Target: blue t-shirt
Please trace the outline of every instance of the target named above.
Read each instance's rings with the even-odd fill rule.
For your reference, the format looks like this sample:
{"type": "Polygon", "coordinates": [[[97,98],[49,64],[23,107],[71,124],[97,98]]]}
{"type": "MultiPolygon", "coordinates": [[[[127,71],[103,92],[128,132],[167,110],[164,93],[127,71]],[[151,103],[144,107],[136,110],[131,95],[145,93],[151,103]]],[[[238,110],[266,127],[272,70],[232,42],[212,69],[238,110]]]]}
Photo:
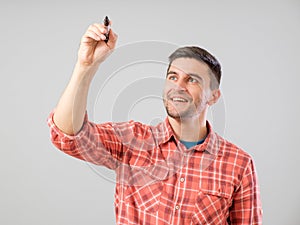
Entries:
{"type": "Polygon", "coordinates": [[[184,146],[188,149],[199,144],[201,144],[205,141],[205,137],[204,139],[194,142],[185,141],[181,140],[179,141],[184,145],[186,145],[184,146]]]}

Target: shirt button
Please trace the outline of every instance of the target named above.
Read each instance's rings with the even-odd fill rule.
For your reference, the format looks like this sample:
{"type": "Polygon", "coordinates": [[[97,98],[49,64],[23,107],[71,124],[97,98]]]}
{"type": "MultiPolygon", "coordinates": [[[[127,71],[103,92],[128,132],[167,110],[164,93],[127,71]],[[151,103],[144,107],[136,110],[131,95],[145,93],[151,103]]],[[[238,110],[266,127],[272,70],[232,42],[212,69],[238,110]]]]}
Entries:
{"type": "Polygon", "coordinates": [[[260,215],[263,215],[263,209],[261,208],[259,209],[260,215]]]}
{"type": "Polygon", "coordinates": [[[175,208],[177,210],[179,210],[180,206],[179,208],[179,205],[176,205],[175,208]]]}
{"type": "Polygon", "coordinates": [[[184,182],[185,180],[186,179],[182,177],[181,179],[180,177],[180,182],[184,182]]]}

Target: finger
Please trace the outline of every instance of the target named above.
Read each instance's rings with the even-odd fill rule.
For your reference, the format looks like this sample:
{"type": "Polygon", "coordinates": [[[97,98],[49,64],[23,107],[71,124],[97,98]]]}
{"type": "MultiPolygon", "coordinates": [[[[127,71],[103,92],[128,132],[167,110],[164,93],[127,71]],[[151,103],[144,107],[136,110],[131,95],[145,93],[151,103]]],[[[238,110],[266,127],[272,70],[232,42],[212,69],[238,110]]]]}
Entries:
{"type": "Polygon", "coordinates": [[[85,34],[83,38],[84,43],[85,42],[89,42],[93,40],[95,41],[99,41],[104,40],[106,39],[105,35],[101,34],[100,36],[93,31],[92,30],[88,30],[85,34]]]}
{"type": "Polygon", "coordinates": [[[100,36],[100,34],[106,34],[108,32],[108,28],[102,24],[96,24],[96,23],[92,25],[91,28],[92,30],[100,36]]]}
{"type": "Polygon", "coordinates": [[[90,26],[90,29],[94,31],[94,32],[100,36],[102,35],[100,34],[103,34],[107,36],[107,34],[109,34],[111,28],[112,22],[113,21],[109,21],[109,25],[107,26],[106,26],[103,24],[98,23],[94,23],[94,24],[90,26]]]}
{"type": "Polygon", "coordinates": [[[87,33],[94,33],[101,38],[102,33],[104,36],[107,32],[107,28],[106,30],[105,26],[98,24],[92,24],[94,25],[90,25],[87,31],[89,32],[87,33]]]}
{"type": "Polygon", "coordinates": [[[111,29],[109,33],[109,39],[107,43],[107,44],[111,49],[115,48],[116,43],[118,38],[118,35],[115,33],[114,33],[112,29],[111,29]]]}

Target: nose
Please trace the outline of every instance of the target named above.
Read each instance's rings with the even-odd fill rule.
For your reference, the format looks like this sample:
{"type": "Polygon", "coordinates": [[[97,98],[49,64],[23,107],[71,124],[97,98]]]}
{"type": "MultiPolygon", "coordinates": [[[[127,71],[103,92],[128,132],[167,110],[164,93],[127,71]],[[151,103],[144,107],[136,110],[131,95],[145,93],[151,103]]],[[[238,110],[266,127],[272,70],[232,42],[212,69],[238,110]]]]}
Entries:
{"type": "Polygon", "coordinates": [[[182,79],[178,79],[178,81],[176,83],[176,89],[181,90],[186,90],[186,84],[185,80],[181,78],[182,79]]]}

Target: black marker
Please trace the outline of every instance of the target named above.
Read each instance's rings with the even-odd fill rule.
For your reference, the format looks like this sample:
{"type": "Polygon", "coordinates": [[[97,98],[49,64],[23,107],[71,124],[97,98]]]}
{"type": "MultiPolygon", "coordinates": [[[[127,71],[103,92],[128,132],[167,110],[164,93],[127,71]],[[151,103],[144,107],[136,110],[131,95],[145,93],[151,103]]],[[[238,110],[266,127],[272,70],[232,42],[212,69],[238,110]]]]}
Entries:
{"type": "Polygon", "coordinates": [[[105,42],[107,43],[109,38],[109,34],[110,28],[109,24],[110,24],[109,18],[106,16],[104,19],[103,23],[105,24],[103,25],[107,27],[107,33],[105,34],[106,38],[105,42]]]}

